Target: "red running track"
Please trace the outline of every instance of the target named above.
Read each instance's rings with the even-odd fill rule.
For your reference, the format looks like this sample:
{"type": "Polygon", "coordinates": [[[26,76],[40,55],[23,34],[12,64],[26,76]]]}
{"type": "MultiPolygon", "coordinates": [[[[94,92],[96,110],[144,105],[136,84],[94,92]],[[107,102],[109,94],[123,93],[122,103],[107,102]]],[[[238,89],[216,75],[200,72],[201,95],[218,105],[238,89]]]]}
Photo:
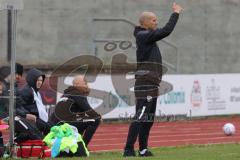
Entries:
{"type": "MultiPolygon", "coordinates": [[[[181,145],[198,144],[207,144],[230,143],[240,143],[240,120],[239,116],[234,118],[222,118],[202,120],[183,121],[169,122],[158,122],[154,123],[153,127],[150,134],[149,141],[149,147],[175,146],[181,145]],[[229,136],[224,135],[222,128],[225,123],[233,123],[236,128],[236,134],[229,136]]],[[[125,143],[127,135],[129,124],[101,124],[98,129],[89,145],[89,149],[92,151],[104,151],[123,150],[125,143]]],[[[137,141],[136,146],[137,146],[137,141]]]]}
{"type": "MultiPolygon", "coordinates": [[[[195,144],[207,144],[230,143],[240,143],[240,120],[239,116],[234,118],[222,118],[202,120],[185,121],[167,122],[159,122],[154,123],[153,127],[151,130],[149,140],[149,148],[154,147],[173,146],[195,144]],[[233,123],[236,128],[236,133],[232,136],[227,136],[223,134],[222,128],[225,123],[233,123]]],[[[104,151],[123,150],[125,143],[128,131],[129,124],[101,124],[98,129],[89,145],[89,149],[92,151],[104,151]]],[[[8,131],[3,131],[4,142],[6,143],[9,138],[8,131]]],[[[137,142],[136,144],[136,150],[137,148],[137,142]]]]}

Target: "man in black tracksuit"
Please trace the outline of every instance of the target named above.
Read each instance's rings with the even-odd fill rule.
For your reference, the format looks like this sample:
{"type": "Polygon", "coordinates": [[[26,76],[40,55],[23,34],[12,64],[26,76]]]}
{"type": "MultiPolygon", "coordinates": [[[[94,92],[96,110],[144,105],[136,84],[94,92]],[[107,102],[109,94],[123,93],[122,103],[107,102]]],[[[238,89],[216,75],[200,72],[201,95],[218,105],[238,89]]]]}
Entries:
{"type": "Polygon", "coordinates": [[[148,149],[148,139],[150,130],[153,124],[156,109],[156,105],[158,93],[158,88],[161,81],[162,75],[162,59],[160,51],[156,42],[168,36],[173,30],[178,20],[179,14],[182,10],[181,6],[175,3],[172,5],[173,12],[167,24],[163,28],[159,29],[157,27],[157,18],[155,14],[151,12],[143,12],[139,20],[140,26],[135,27],[134,36],[136,37],[137,51],[136,55],[137,57],[137,70],[135,75],[135,79],[136,79],[134,88],[136,100],[136,113],[134,117],[134,121],[130,124],[127,141],[124,150],[123,156],[135,156],[134,145],[138,136],[139,142],[139,156],[154,156],[148,149]]]}
{"type": "Polygon", "coordinates": [[[75,77],[74,76],[73,85],[64,90],[64,93],[60,100],[57,104],[52,119],[55,124],[61,122],[67,122],[72,125],[76,127],[77,127],[78,131],[83,137],[83,139],[87,147],[90,142],[101,121],[101,115],[96,112],[90,105],[88,102],[87,97],[90,91],[90,90],[85,79],[83,75],[79,75],[75,77]]]}

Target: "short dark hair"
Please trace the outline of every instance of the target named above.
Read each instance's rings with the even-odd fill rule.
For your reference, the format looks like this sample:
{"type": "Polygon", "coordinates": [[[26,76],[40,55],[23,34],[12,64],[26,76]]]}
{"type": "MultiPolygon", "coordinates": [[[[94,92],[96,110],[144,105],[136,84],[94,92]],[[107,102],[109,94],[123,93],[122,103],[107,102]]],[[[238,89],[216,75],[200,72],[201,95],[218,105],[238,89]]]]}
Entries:
{"type": "MultiPolygon", "coordinates": [[[[11,70],[10,66],[3,66],[1,67],[0,68],[0,80],[4,80],[9,74],[10,76],[11,70]]],[[[21,75],[22,77],[23,71],[23,66],[21,64],[17,63],[15,65],[15,73],[21,75]]]]}
{"type": "Polygon", "coordinates": [[[16,73],[22,76],[23,72],[23,65],[22,65],[18,63],[16,63],[16,73]]]}

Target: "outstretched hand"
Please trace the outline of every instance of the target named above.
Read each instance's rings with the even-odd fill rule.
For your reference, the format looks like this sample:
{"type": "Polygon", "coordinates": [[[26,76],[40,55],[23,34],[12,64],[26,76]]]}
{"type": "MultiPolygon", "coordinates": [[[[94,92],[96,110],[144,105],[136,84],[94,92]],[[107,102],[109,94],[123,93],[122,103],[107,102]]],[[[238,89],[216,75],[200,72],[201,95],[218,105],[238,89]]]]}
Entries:
{"type": "Polygon", "coordinates": [[[174,2],[172,6],[173,12],[180,13],[181,13],[183,9],[182,6],[181,6],[175,2],[174,2]]]}

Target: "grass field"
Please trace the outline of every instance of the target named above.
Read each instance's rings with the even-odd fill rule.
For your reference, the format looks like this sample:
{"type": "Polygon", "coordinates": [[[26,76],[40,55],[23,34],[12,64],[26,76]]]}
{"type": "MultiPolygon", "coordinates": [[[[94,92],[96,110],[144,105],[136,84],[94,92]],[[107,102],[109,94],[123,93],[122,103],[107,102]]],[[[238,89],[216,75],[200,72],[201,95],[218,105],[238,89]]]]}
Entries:
{"type": "MultiPolygon", "coordinates": [[[[112,160],[131,159],[136,160],[134,159],[155,160],[239,160],[240,158],[240,144],[218,144],[216,145],[193,145],[174,147],[165,147],[152,149],[150,150],[154,153],[154,157],[146,158],[137,157],[135,158],[126,158],[122,157],[122,153],[120,151],[118,152],[109,152],[91,153],[90,157],[85,158],[81,158],[81,159],[86,160],[112,160]]],[[[78,157],[74,158],[70,158],[68,159],[75,160],[79,159],[79,157],[78,157]]],[[[62,159],[64,158],[60,158],[58,159],[62,159]]]]}

